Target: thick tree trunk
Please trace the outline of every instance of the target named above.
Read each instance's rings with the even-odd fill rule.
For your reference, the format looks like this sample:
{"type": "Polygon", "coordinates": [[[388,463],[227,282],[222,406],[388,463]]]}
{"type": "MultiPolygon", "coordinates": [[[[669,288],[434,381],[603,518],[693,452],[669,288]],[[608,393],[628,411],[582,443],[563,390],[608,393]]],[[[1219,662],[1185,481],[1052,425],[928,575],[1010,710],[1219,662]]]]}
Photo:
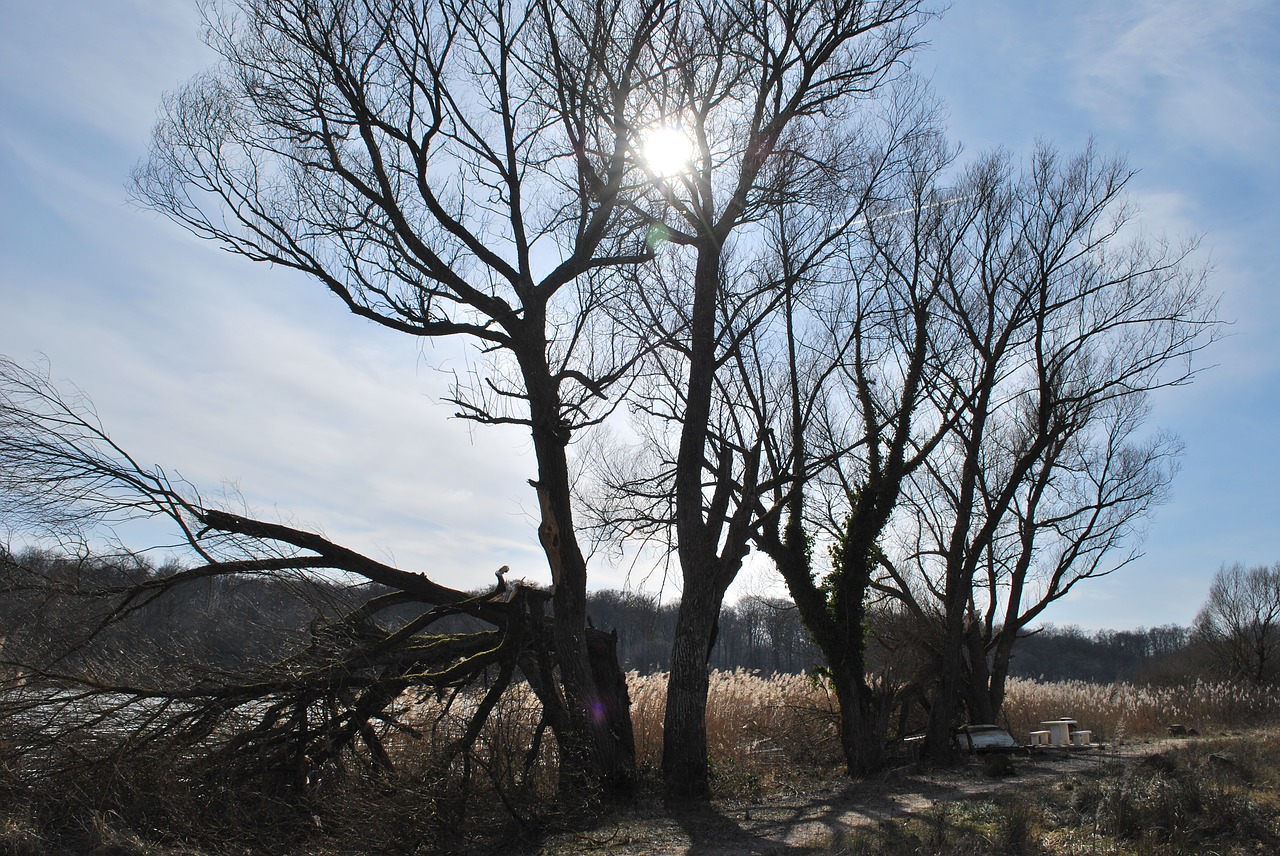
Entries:
{"type": "Polygon", "coordinates": [[[969,722],[976,724],[995,724],[998,712],[998,705],[992,703],[991,688],[991,671],[988,665],[985,642],[979,628],[975,625],[970,627],[966,635],[967,656],[966,671],[969,686],[966,701],[969,722]]]}
{"type": "Polygon", "coordinates": [[[721,563],[717,555],[719,522],[705,519],[703,480],[715,363],[715,310],[720,277],[721,249],[716,240],[706,239],[698,247],[691,321],[687,390],[674,485],[677,547],[683,582],[675,639],[673,644],[664,729],[663,780],[669,798],[709,797],[709,774],[705,725],[708,654],[725,586],[718,582],[721,563]]]}
{"type": "Polygon", "coordinates": [[[855,674],[845,669],[839,670],[831,669],[831,679],[840,709],[840,737],[847,773],[850,777],[861,777],[877,771],[884,766],[886,755],[886,737],[889,711],[886,699],[878,697],[873,688],[867,685],[864,674],[855,674]]]}
{"type": "Polygon", "coordinates": [[[941,652],[937,663],[938,677],[935,694],[931,701],[924,751],[926,757],[935,762],[945,764],[953,763],[959,758],[954,739],[954,730],[959,723],[964,663],[964,621],[967,599],[958,605],[953,601],[947,602],[941,652]]]}
{"type": "Polygon", "coordinates": [[[884,764],[888,713],[886,702],[868,683],[866,661],[866,599],[877,553],[876,540],[887,518],[887,512],[877,509],[875,493],[868,487],[855,505],[838,549],[834,555],[833,594],[828,615],[834,615],[834,632],[824,651],[841,708],[841,740],[849,776],[861,776],[876,770],[884,764]]]}
{"type": "Polygon", "coordinates": [[[1004,702],[1013,648],[1020,627],[1005,626],[997,637],[992,658],[988,687],[988,703],[992,711],[992,723],[998,718],[1004,702]]]}
{"type": "MultiPolygon", "coordinates": [[[[568,800],[628,792],[634,777],[634,752],[628,703],[618,696],[616,652],[610,667],[606,650],[598,650],[594,659],[588,649],[586,615],[587,567],[573,525],[566,447],[570,436],[561,424],[558,391],[545,360],[545,343],[525,342],[517,349],[529,397],[531,433],[538,465],[538,480],[529,482],[537,492],[540,511],[539,537],[552,575],[553,591],[552,635],[564,698],[564,730],[556,735],[561,752],[560,788],[568,800]]],[[[528,329],[542,329],[533,322],[528,329]]]]}
{"type": "Polygon", "coordinates": [[[590,667],[597,694],[591,710],[593,721],[607,732],[610,739],[607,744],[617,753],[603,768],[605,788],[611,792],[629,792],[634,784],[635,743],[630,710],[631,703],[625,675],[620,666],[617,653],[618,638],[616,630],[610,633],[588,628],[587,643],[590,667]]]}
{"type": "Polygon", "coordinates": [[[567,733],[557,733],[561,754],[561,790],[568,798],[591,797],[597,789],[604,795],[629,792],[634,776],[634,745],[625,682],[616,659],[616,647],[597,644],[593,652],[588,644],[585,597],[586,566],[575,539],[566,538],[560,515],[545,483],[536,483],[544,514],[539,533],[552,570],[554,583],[552,633],[565,698],[567,733]]]}
{"type": "Polygon", "coordinates": [[[711,591],[691,591],[687,586],[682,595],[673,642],[665,712],[662,772],[666,794],[669,799],[705,798],[710,792],[708,749],[706,729],[707,692],[709,687],[708,660],[720,604],[711,591]]]}
{"type": "Polygon", "coordinates": [[[848,775],[855,777],[864,776],[881,768],[886,760],[886,741],[890,710],[890,698],[876,692],[867,682],[865,655],[865,615],[864,598],[870,579],[869,558],[874,537],[849,531],[837,555],[836,582],[839,591],[833,602],[817,586],[813,577],[809,549],[799,517],[799,501],[787,525],[786,539],[767,538],[764,548],[774,561],[787,584],[805,625],[827,664],[829,678],[839,706],[839,737],[848,775]]]}

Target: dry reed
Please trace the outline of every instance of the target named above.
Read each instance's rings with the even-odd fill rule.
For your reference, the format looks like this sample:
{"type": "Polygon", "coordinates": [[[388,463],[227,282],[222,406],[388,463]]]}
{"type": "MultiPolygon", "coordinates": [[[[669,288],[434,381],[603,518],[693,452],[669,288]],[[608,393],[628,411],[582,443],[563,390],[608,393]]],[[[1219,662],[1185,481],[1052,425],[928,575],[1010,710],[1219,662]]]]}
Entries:
{"type": "Polygon", "coordinates": [[[1010,679],[1002,715],[1003,722],[1018,739],[1025,739],[1029,731],[1045,720],[1069,717],[1093,732],[1093,740],[1122,742],[1166,735],[1170,725],[1177,724],[1205,733],[1227,729],[1259,727],[1280,722],[1280,687],[1254,686],[1235,683],[1198,681],[1184,685],[1164,687],[1139,686],[1126,683],[1096,684],[1079,681],[1042,683],[1030,680],[1010,679]]]}
{"type": "MultiPolygon", "coordinates": [[[[835,699],[824,683],[801,675],[762,675],[758,672],[740,669],[710,672],[707,708],[707,746],[713,766],[721,770],[733,769],[756,776],[777,778],[799,768],[827,767],[839,758],[835,699]]],[[[662,748],[662,726],[668,675],[664,672],[641,676],[633,672],[628,675],[638,763],[644,768],[660,765],[662,748]]]]}
{"type": "MultiPolygon", "coordinates": [[[[1165,735],[1170,724],[1180,724],[1203,733],[1280,724],[1280,687],[1260,687],[1224,682],[1198,682],[1169,687],[1147,687],[1124,683],[1096,684],[1079,681],[1045,683],[1010,678],[1001,721],[1019,741],[1043,721],[1068,716],[1093,733],[1094,742],[1148,739],[1165,735]]],[[[713,671],[710,676],[707,715],[708,748],[713,764],[720,768],[735,767],[753,774],[777,776],[787,770],[827,767],[839,763],[836,701],[824,681],[793,675],[764,675],[737,669],[730,672],[713,671]]],[[[643,675],[628,675],[638,760],[643,768],[660,765],[667,673],[643,675]]]]}

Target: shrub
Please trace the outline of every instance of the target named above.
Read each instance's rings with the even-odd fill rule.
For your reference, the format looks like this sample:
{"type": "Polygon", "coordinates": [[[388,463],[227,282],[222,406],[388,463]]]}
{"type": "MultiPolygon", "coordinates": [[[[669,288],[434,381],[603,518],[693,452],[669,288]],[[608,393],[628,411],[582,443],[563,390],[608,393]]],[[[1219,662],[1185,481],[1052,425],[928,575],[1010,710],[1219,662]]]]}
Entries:
{"type": "Polygon", "coordinates": [[[1260,750],[1255,761],[1267,765],[1263,768],[1254,767],[1252,762],[1240,763],[1234,753],[1249,741],[1233,740],[1231,756],[1214,751],[1221,744],[1211,743],[1157,754],[1126,766],[1111,765],[1076,788],[1072,804],[1083,822],[1100,835],[1122,840],[1173,845],[1176,851],[1201,852],[1206,846],[1230,842],[1248,842],[1273,853],[1280,842],[1276,827],[1276,811],[1258,802],[1258,795],[1273,790],[1272,783],[1258,789],[1254,784],[1260,769],[1274,769],[1278,747],[1273,738],[1271,748],[1260,750]]]}

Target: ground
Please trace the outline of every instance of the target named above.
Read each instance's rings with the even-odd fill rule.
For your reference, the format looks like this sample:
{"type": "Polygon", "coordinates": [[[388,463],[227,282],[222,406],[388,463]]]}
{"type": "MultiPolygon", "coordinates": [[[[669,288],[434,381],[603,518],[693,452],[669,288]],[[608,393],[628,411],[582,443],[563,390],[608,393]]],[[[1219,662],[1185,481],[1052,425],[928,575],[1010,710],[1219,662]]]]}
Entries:
{"type": "Polygon", "coordinates": [[[741,855],[833,853],[832,844],[854,830],[914,816],[927,815],[937,807],[981,801],[1009,791],[1028,793],[1047,790],[1110,761],[1131,761],[1180,745],[1186,741],[1162,741],[1100,751],[1052,752],[1012,758],[1012,774],[1001,775],[982,759],[974,759],[958,769],[922,773],[906,766],[872,779],[797,782],[751,799],[715,799],[708,805],[669,809],[653,796],[641,796],[634,804],[607,817],[591,831],[554,834],[535,852],[540,856],[567,856],[571,854],[609,854],[613,856],[732,856],[741,855]]]}

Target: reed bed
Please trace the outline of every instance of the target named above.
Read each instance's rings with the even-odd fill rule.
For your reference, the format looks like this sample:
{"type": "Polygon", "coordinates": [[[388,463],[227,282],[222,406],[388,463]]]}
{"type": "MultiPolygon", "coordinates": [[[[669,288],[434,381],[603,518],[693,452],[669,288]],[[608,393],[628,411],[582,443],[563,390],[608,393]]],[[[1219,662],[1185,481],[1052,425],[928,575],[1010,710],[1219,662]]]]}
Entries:
{"type": "MultiPolygon", "coordinates": [[[[176,745],[122,756],[39,784],[0,757],[0,852],[107,852],[107,846],[129,846],[112,852],[169,854],[179,841],[223,842],[206,852],[356,852],[388,839],[387,817],[395,818],[394,839],[403,851],[432,852],[483,840],[496,852],[525,835],[555,798],[556,747],[552,735],[542,727],[539,704],[527,687],[517,683],[505,694],[468,755],[452,752],[479,700],[464,693],[451,702],[432,693],[401,697],[394,712],[409,728],[386,728],[382,744],[395,763],[395,772],[373,770],[359,744],[341,767],[319,770],[304,792],[285,797],[203,767],[188,749],[176,745]]],[[[707,733],[715,789],[719,794],[745,796],[807,778],[837,775],[840,764],[835,700],[823,680],[736,670],[709,674],[707,733]]],[[[1069,715],[1107,742],[1161,737],[1176,722],[1210,737],[1225,731],[1280,725],[1280,689],[1200,681],[1179,687],[1142,687],[1125,684],[1049,683],[1010,681],[1004,721],[1019,739],[1042,720],[1069,715]]],[[[629,675],[637,754],[642,770],[651,775],[660,763],[667,674],[629,675]]],[[[1146,805],[1125,791],[1121,803],[1104,793],[1097,804],[1136,811],[1146,805]]],[[[1200,766],[1228,763],[1219,757],[1200,766]]],[[[1211,738],[1190,745],[1216,745],[1211,738]]]]}
{"type": "MultiPolygon", "coordinates": [[[[1043,721],[1068,716],[1093,733],[1094,742],[1119,742],[1145,740],[1166,735],[1170,725],[1179,724],[1204,734],[1280,724],[1280,687],[1199,681],[1165,688],[1124,683],[1096,684],[1079,681],[1055,682],[1009,679],[1001,723],[1021,742],[1043,721]]],[[[834,696],[823,680],[797,675],[768,675],[739,669],[710,673],[707,715],[708,746],[713,765],[722,771],[730,769],[775,779],[792,771],[829,768],[839,763],[840,751],[837,739],[837,711],[834,696]]],[[[628,675],[638,760],[643,769],[660,765],[667,674],[640,675],[633,672],[628,675]]]]}
{"type": "Polygon", "coordinates": [[[1095,684],[1079,681],[1043,683],[1030,680],[1010,679],[1002,716],[1004,723],[1017,739],[1025,739],[1028,732],[1045,720],[1069,717],[1093,732],[1093,741],[1120,742],[1148,739],[1166,735],[1174,724],[1206,734],[1232,729],[1251,728],[1280,723],[1280,687],[1201,681],[1175,686],[1141,686],[1125,683],[1095,684]]]}
{"type": "MultiPolygon", "coordinates": [[[[714,670],[710,673],[707,712],[708,751],[715,770],[776,780],[798,770],[830,767],[839,760],[836,702],[825,683],[802,675],[764,675],[756,671],[739,669],[731,671],[714,670]]],[[[633,672],[628,675],[638,763],[645,769],[660,765],[662,748],[662,726],[668,676],[665,672],[641,676],[633,672]]]]}

